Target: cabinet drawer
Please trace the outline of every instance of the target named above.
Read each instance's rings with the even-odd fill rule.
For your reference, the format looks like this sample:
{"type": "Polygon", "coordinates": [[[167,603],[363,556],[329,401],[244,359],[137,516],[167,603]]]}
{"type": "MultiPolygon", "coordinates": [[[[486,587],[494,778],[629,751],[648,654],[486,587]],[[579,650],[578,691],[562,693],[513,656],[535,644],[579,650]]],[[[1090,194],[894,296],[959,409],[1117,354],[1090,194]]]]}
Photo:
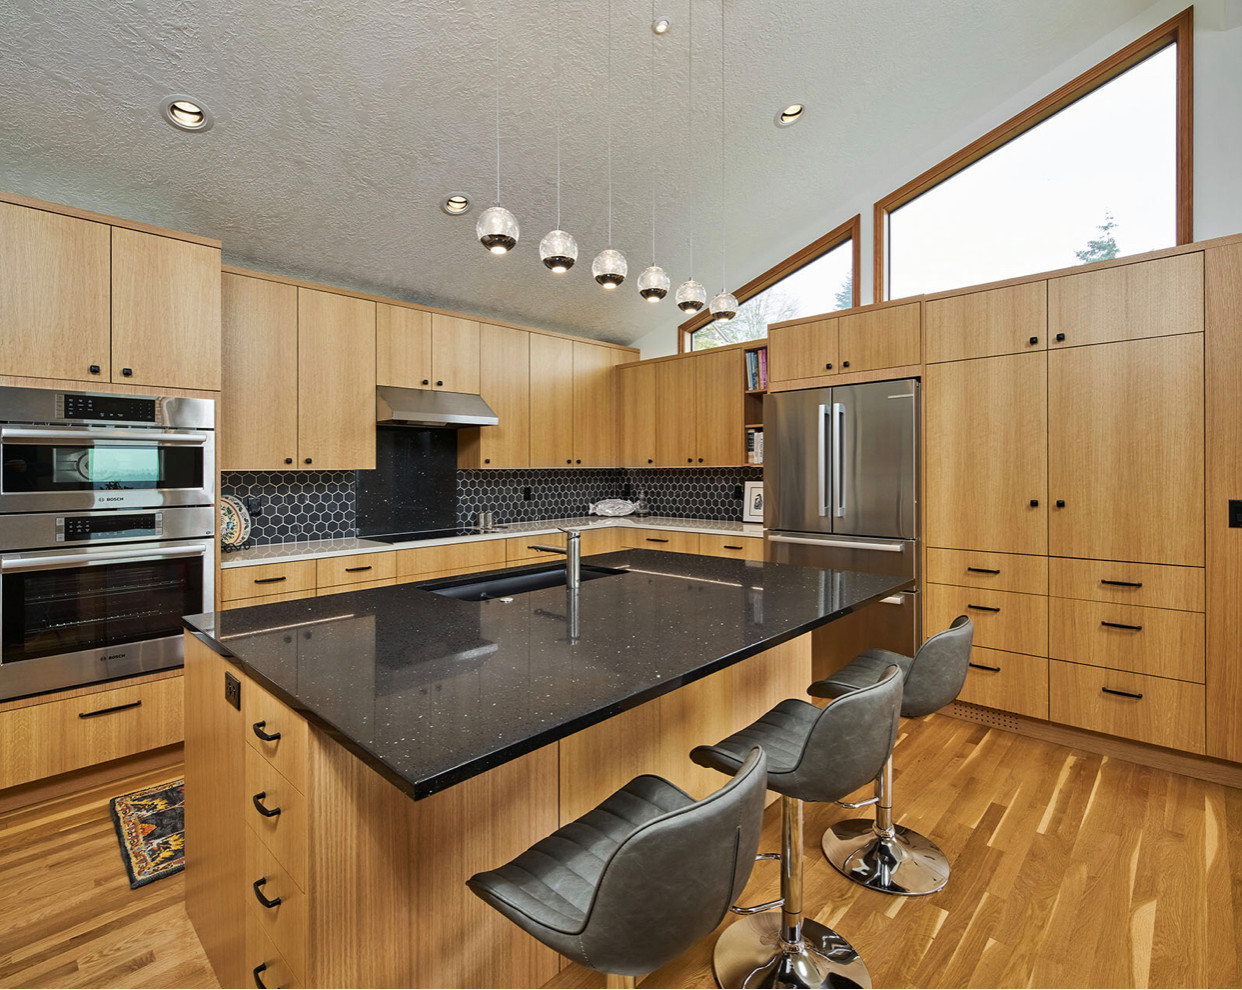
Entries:
{"type": "Polygon", "coordinates": [[[958,587],[928,583],[925,592],[925,629],[939,631],[949,627],[955,617],[965,614],[974,621],[974,644],[983,647],[1040,656],[1047,656],[1048,630],[1048,599],[1043,596],[958,587]]]}
{"type": "Polygon", "coordinates": [[[1116,562],[1053,557],[1049,561],[1050,577],[1049,594],[1056,597],[1194,611],[1203,611],[1205,607],[1205,588],[1204,569],[1195,567],[1116,562]]]}
{"type": "Polygon", "coordinates": [[[306,560],[221,569],[221,598],[225,601],[280,594],[289,594],[300,591],[313,592],[316,586],[316,561],[306,560]]]}
{"type": "Polygon", "coordinates": [[[698,553],[700,546],[700,534],[681,531],[635,529],[627,534],[627,547],[685,553],[698,553]]]}
{"type": "Polygon", "coordinates": [[[296,884],[305,887],[307,874],[307,821],[305,797],[254,748],[247,746],[245,756],[245,783],[244,818],[255,834],[288,872],[296,884]],[[256,798],[267,810],[280,812],[269,817],[259,810],[256,798]]]}
{"type": "Polygon", "coordinates": [[[285,961],[292,966],[300,982],[305,983],[307,920],[307,896],[252,830],[246,828],[246,866],[245,883],[250,887],[246,895],[250,900],[247,911],[256,917],[261,927],[285,961]],[[270,908],[258,899],[260,895],[270,901],[280,901],[270,908]]]}
{"type": "Polygon", "coordinates": [[[320,597],[356,591],[361,591],[381,587],[391,586],[398,583],[396,578],[366,581],[323,588],[316,592],[316,596],[320,597]]]}
{"type": "Polygon", "coordinates": [[[1050,603],[1050,631],[1049,656],[1063,660],[1202,683],[1205,675],[1205,619],[1202,613],[1055,598],[1050,603]]]}
{"type": "Polygon", "coordinates": [[[625,532],[624,528],[612,526],[596,530],[583,531],[581,538],[581,551],[583,556],[613,552],[626,548],[625,532]]]}
{"type": "Polygon", "coordinates": [[[1048,565],[1046,557],[1028,555],[936,549],[929,548],[926,553],[926,581],[933,583],[1042,595],[1048,592],[1048,565]]]}
{"type": "Polygon", "coordinates": [[[241,608],[303,599],[315,596],[314,588],[304,591],[297,591],[289,593],[238,599],[217,603],[217,611],[224,611],[241,608]]]}
{"type": "Polygon", "coordinates": [[[301,986],[294,969],[280,952],[265,930],[257,912],[259,905],[248,905],[245,911],[245,952],[244,969],[247,985],[260,986],[271,988],[295,988],[301,986]]]}
{"type": "Polygon", "coordinates": [[[762,538],[750,537],[723,537],[714,535],[698,534],[699,544],[698,552],[702,554],[755,561],[762,561],[764,557],[764,542],[762,538]]]}
{"type": "Polygon", "coordinates": [[[1051,659],[1049,663],[1050,717],[1053,721],[1162,746],[1202,754],[1204,750],[1205,693],[1202,685],[1133,673],[1109,670],[1051,659]]]}
{"type": "Polygon", "coordinates": [[[1048,661],[1042,658],[978,647],[973,647],[966,681],[958,697],[960,701],[1042,719],[1048,719],[1048,661]]]}
{"type": "Polygon", "coordinates": [[[306,769],[308,746],[308,726],[306,720],[251,679],[247,679],[243,686],[243,715],[247,742],[296,788],[306,793],[306,769]],[[278,739],[268,740],[261,737],[260,732],[266,735],[279,735],[278,739]]]}
{"type": "Polygon", "coordinates": [[[432,547],[409,548],[397,551],[397,574],[402,578],[434,572],[454,571],[470,569],[485,570],[503,566],[506,560],[506,541],[502,539],[489,540],[432,547]]]}
{"type": "Polygon", "coordinates": [[[505,541],[506,547],[506,562],[511,563],[536,559],[544,559],[552,561],[564,559],[562,555],[543,552],[531,549],[532,545],[537,544],[560,547],[566,547],[566,534],[559,532],[548,534],[510,538],[505,541]]]}
{"type": "Polygon", "coordinates": [[[340,585],[355,584],[394,578],[396,573],[395,553],[390,551],[384,552],[339,556],[316,560],[316,572],[317,586],[321,589],[340,585]]]}

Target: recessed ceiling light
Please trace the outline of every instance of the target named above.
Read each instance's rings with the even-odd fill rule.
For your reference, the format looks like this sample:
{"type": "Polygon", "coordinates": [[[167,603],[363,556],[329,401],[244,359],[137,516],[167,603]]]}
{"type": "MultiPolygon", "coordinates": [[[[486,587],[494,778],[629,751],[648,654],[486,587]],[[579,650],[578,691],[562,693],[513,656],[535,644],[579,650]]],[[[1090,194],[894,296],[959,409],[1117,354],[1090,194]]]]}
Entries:
{"type": "Polygon", "coordinates": [[[467,194],[459,192],[454,192],[445,197],[440,204],[443,211],[447,214],[454,216],[461,215],[469,212],[472,204],[470,198],[467,194]]]}
{"type": "Polygon", "coordinates": [[[668,16],[662,15],[653,20],[652,29],[655,34],[660,35],[666,34],[669,30],[671,26],[671,20],[668,16]]]}
{"type": "Polygon", "coordinates": [[[787,106],[776,114],[775,121],[776,125],[782,127],[786,127],[791,125],[800,119],[804,114],[806,108],[803,103],[795,103],[787,106]]]}
{"type": "Polygon", "coordinates": [[[174,95],[165,98],[160,105],[161,114],[168,123],[180,130],[191,132],[202,132],[210,129],[214,122],[212,114],[202,102],[186,96],[174,95]]]}

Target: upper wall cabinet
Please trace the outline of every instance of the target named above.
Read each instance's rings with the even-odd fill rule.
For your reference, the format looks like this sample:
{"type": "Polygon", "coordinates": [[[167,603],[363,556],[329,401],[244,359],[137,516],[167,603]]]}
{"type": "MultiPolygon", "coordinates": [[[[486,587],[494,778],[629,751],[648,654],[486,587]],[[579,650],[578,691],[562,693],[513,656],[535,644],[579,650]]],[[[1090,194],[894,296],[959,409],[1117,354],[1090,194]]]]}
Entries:
{"type": "Polygon", "coordinates": [[[574,410],[573,379],[574,367],[573,340],[541,334],[532,334],[530,344],[530,385],[531,391],[530,414],[530,467],[547,468],[572,466],[574,454],[573,426],[574,410]]]}
{"type": "Polygon", "coordinates": [[[458,430],[458,464],[461,469],[530,467],[530,415],[531,411],[530,366],[531,333],[482,323],[479,336],[480,354],[479,379],[480,392],[497,415],[499,425],[458,430]]]}
{"type": "Polygon", "coordinates": [[[840,317],[838,347],[841,372],[863,372],[918,364],[922,361],[920,331],[921,325],[920,302],[875,308],[840,317]]]}
{"type": "Polygon", "coordinates": [[[617,420],[617,398],[615,368],[628,355],[614,348],[600,346],[581,341],[573,341],[573,384],[574,458],[575,466],[594,467],[611,467],[618,463],[616,430],[617,420]]]}
{"type": "Polygon", "coordinates": [[[1046,349],[1048,345],[1047,282],[1037,281],[1012,286],[928,300],[926,304],[926,355],[928,364],[1046,349]]]}
{"type": "Polygon", "coordinates": [[[478,322],[426,311],[380,303],[376,313],[377,384],[480,394],[480,326],[478,322]]]}
{"type": "Polygon", "coordinates": [[[839,318],[830,318],[769,328],[769,378],[772,383],[812,378],[835,374],[839,371],[839,318]]]}
{"type": "Polygon", "coordinates": [[[649,467],[657,464],[657,363],[637,363],[618,369],[617,382],[619,404],[620,444],[620,464],[626,467],[649,467]]]}
{"type": "Polygon", "coordinates": [[[729,466],[745,464],[744,395],[744,351],[731,348],[717,351],[712,350],[655,364],[655,430],[656,466],[729,466]]]}

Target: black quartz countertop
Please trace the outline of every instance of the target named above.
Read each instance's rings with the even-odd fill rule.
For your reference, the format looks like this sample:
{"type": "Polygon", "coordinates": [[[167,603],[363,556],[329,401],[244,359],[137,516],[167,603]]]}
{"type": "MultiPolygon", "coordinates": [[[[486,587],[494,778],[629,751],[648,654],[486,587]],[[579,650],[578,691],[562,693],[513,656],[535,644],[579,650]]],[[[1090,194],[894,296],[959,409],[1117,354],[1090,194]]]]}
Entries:
{"type": "Polygon", "coordinates": [[[623,573],[583,582],[577,594],[577,637],[571,636],[574,604],[563,586],[514,596],[508,601],[467,602],[437,595],[414,583],[186,617],[187,627],[413,797],[422,798],[802,634],[912,584],[905,578],[634,549],[584,559],[591,565],[625,569],[623,573]]]}

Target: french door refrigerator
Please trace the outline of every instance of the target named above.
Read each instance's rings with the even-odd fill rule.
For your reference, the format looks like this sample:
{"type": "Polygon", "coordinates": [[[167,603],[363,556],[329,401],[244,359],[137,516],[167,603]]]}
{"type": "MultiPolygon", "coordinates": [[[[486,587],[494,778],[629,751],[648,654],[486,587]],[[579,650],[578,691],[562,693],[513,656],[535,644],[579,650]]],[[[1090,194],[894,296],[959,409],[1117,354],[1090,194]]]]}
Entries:
{"type": "MultiPolygon", "coordinates": [[[[765,403],[765,523],[767,530],[767,557],[771,560],[829,569],[891,574],[918,579],[918,465],[919,381],[908,379],[768,394],[765,403]]],[[[873,610],[874,645],[912,656],[920,642],[920,601],[917,588],[886,599],[873,610]]]]}

